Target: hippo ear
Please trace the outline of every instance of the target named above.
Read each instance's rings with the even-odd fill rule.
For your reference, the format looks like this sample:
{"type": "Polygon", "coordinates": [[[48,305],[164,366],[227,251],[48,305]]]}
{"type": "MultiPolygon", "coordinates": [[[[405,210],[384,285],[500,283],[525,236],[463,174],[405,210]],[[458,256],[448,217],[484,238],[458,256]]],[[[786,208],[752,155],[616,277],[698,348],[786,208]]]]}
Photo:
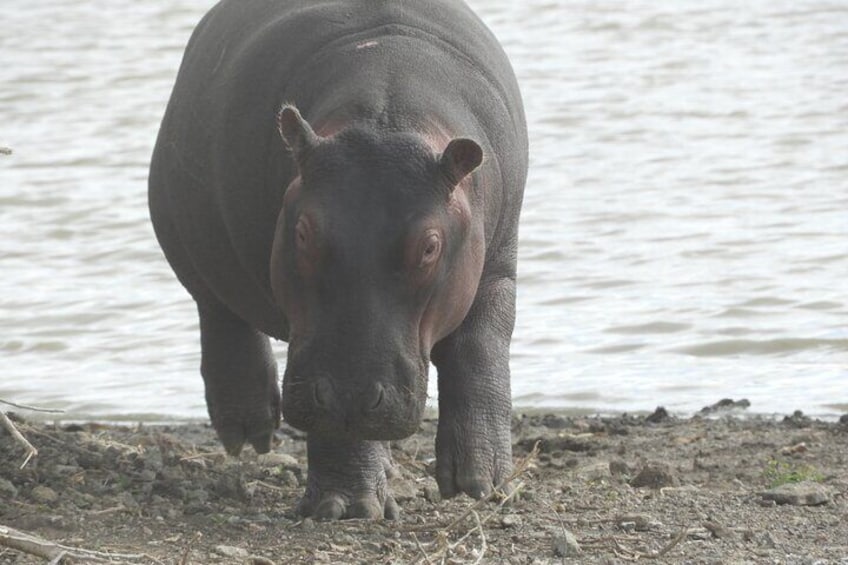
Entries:
{"type": "Polygon", "coordinates": [[[440,169],[450,184],[455,187],[461,180],[480,166],[483,159],[483,153],[482,149],[478,143],[470,139],[464,138],[454,138],[445,149],[440,159],[440,169]]]}
{"type": "Polygon", "coordinates": [[[282,139],[288,148],[292,151],[295,161],[300,163],[302,158],[313,148],[319,143],[319,137],[316,135],[307,121],[303,119],[298,110],[294,106],[284,105],[277,114],[277,127],[282,139]]]}

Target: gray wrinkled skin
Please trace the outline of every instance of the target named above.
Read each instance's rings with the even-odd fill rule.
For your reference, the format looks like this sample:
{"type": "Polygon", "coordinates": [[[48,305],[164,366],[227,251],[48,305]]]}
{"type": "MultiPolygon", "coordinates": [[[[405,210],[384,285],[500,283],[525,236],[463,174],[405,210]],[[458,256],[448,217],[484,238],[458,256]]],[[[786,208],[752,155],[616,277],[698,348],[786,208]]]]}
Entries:
{"type": "Polygon", "coordinates": [[[223,0],[206,15],[191,37],[157,139],[149,179],[149,205],[156,236],[175,274],[197,303],[201,336],[201,367],[210,419],[228,453],[237,456],[246,442],[266,453],[281,417],[307,432],[309,478],[298,512],[321,519],[397,518],[399,510],[386,485],[392,463],[387,441],[407,436],[417,428],[424,406],[429,361],[439,370],[438,484],[443,495],[485,496],[511,471],[509,346],[514,324],[517,230],[527,166],[527,137],[521,100],[511,67],[495,38],[461,0],[425,0],[420,2],[223,0]],[[290,342],[282,389],[268,337],[290,342]]]}

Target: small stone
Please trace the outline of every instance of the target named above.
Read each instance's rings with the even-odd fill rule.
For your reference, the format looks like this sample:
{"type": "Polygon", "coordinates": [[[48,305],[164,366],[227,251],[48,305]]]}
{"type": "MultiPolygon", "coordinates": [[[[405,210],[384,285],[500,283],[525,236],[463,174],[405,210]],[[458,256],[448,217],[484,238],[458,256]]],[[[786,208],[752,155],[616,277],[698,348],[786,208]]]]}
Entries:
{"type": "Polygon", "coordinates": [[[58,499],[58,495],[52,488],[41,485],[38,485],[31,490],[31,498],[37,502],[46,504],[56,502],[58,499]]]}
{"type": "Polygon", "coordinates": [[[284,470],[279,476],[279,481],[282,485],[287,486],[293,488],[298,486],[299,482],[297,476],[292,471],[288,470],[284,470]]]}
{"type": "Polygon", "coordinates": [[[244,560],[242,565],[275,565],[275,563],[271,560],[262,556],[251,555],[244,560]]]}
{"type": "Polygon", "coordinates": [[[646,514],[633,513],[635,514],[626,514],[617,516],[616,521],[621,528],[626,530],[647,531],[661,526],[661,523],[646,514]],[[625,526],[625,524],[629,524],[629,526],[625,526]]]}
{"type": "Polygon", "coordinates": [[[795,410],[791,416],[785,416],[782,423],[798,428],[803,428],[811,426],[812,420],[808,416],[804,415],[801,410],[795,410]]]}
{"type": "Polygon", "coordinates": [[[658,462],[648,462],[637,475],[631,480],[630,485],[635,488],[646,487],[657,489],[672,486],[679,486],[679,480],[669,464],[658,462]]]}
{"type": "Polygon", "coordinates": [[[512,528],[520,525],[521,521],[520,516],[513,514],[509,514],[502,517],[501,521],[501,525],[505,528],[512,528]]]}
{"type": "Polygon", "coordinates": [[[620,459],[615,459],[609,462],[609,470],[612,475],[618,477],[626,477],[630,475],[631,471],[629,467],[626,462],[620,459]]]}
{"type": "Polygon", "coordinates": [[[56,474],[66,476],[71,476],[82,471],[82,468],[76,465],[63,465],[59,464],[61,465],[56,465],[55,470],[56,474]]]}
{"type": "Polygon", "coordinates": [[[555,557],[563,557],[574,556],[583,552],[574,534],[567,530],[563,530],[563,533],[553,536],[552,545],[553,553],[555,557]]]}
{"type": "Polygon", "coordinates": [[[712,533],[708,529],[704,528],[694,528],[689,531],[688,535],[689,539],[704,541],[709,539],[712,537],[712,533]]]}
{"type": "Polygon", "coordinates": [[[802,454],[808,451],[807,446],[805,442],[801,442],[794,445],[781,448],[780,453],[782,455],[795,455],[802,454]]]}
{"type": "Polygon", "coordinates": [[[224,557],[242,559],[249,557],[249,552],[242,548],[232,546],[222,545],[217,545],[214,549],[215,553],[224,557]]]}
{"type": "Polygon", "coordinates": [[[845,414],[844,414],[840,417],[839,422],[842,424],[848,425],[848,413],[847,413],[845,414]]]}
{"type": "Polygon", "coordinates": [[[714,414],[720,412],[743,410],[750,407],[750,401],[744,398],[737,401],[732,400],[734,399],[724,398],[712,405],[703,407],[699,412],[700,415],[705,415],[714,414]]]}
{"type": "Polygon", "coordinates": [[[718,523],[713,521],[707,521],[702,524],[715,538],[720,539],[724,539],[732,537],[732,533],[729,529],[718,523]]]}
{"type": "Polygon", "coordinates": [[[798,506],[804,505],[811,506],[826,504],[831,501],[831,494],[829,489],[823,485],[809,481],[804,481],[796,483],[787,483],[761,493],[763,500],[771,500],[778,504],[786,504],[798,506]]]}
{"type": "Polygon", "coordinates": [[[653,423],[659,423],[664,422],[670,420],[670,416],[667,410],[663,406],[658,406],[654,412],[650,415],[646,417],[646,422],[653,423]]]}
{"type": "Polygon", "coordinates": [[[390,480],[390,488],[393,496],[397,502],[406,502],[415,499],[418,495],[418,488],[412,481],[401,479],[390,480]]]}
{"type": "Polygon", "coordinates": [[[271,453],[262,454],[257,457],[257,463],[262,467],[273,467],[294,468],[299,467],[299,463],[296,458],[288,454],[271,452],[271,453]]]}
{"type": "Polygon", "coordinates": [[[605,461],[599,461],[582,466],[574,471],[575,477],[587,482],[599,481],[611,478],[612,475],[609,462],[605,461]]]}
{"type": "Polygon", "coordinates": [[[0,497],[9,498],[13,498],[18,495],[18,490],[11,482],[4,478],[0,478],[0,497]]]}
{"type": "Polygon", "coordinates": [[[542,425],[549,428],[554,429],[562,429],[570,427],[571,423],[569,420],[561,416],[556,415],[552,414],[548,414],[542,417],[542,425]]]}
{"type": "Polygon", "coordinates": [[[424,487],[423,492],[424,498],[428,501],[432,503],[439,503],[442,499],[440,492],[437,486],[433,485],[428,485],[424,487]]]}
{"type": "Polygon", "coordinates": [[[311,517],[307,517],[302,520],[300,528],[306,531],[310,531],[315,529],[315,521],[311,517]]]}

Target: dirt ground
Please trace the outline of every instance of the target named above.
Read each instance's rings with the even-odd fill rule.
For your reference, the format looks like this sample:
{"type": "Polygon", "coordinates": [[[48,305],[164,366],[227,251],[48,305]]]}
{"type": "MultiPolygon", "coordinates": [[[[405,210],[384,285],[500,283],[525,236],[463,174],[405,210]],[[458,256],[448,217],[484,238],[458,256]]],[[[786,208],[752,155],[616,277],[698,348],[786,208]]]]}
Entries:
{"type": "Polygon", "coordinates": [[[391,483],[403,513],[399,522],[342,521],[330,524],[300,519],[292,513],[306,480],[305,436],[284,426],[273,453],[259,457],[249,449],[237,460],[225,456],[208,425],[118,427],[95,424],[28,423],[13,415],[17,427],[40,452],[21,470],[25,452],[7,431],[0,429],[0,564],[59,563],[269,564],[306,563],[623,563],[640,560],[674,563],[848,563],[848,415],[839,422],[814,421],[798,413],[782,418],[741,417],[739,407],[726,402],[690,419],[671,418],[662,408],[648,415],[601,418],[550,414],[514,415],[513,428],[517,499],[477,503],[465,497],[441,501],[432,474],[435,419],[425,420],[418,434],[393,446],[399,474],[391,483]]]}

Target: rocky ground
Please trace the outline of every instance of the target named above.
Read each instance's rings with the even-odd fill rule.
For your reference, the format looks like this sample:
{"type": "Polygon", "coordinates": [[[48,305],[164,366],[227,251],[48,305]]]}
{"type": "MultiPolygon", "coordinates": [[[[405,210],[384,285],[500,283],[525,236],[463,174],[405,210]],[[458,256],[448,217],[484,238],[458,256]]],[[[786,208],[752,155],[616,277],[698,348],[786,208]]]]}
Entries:
{"type": "Polygon", "coordinates": [[[642,560],[676,563],[848,563],[848,416],[832,424],[809,419],[799,413],[780,419],[728,416],[722,408],[740,408],[727,402],[691,419],[675,419],[660,409],[649,415],[605,418],[517,414],[514,419],[514,455],[518,465],[517,500],[476,503],[466,497],[441,501],[432,475],[435,420],[425,420],[418,435],[396,444],[393,452],[400,472],[392,486],[404,513],[398,522],[351,521],[324,523],[301,519],[291,513],[306,480],[305,436],[290,428],[281,429],[275,451],[259,458],[249,450],[237,461],[226,457],[207,425],[125,427],[28,423],[14,417],[18,429],[40,452],[21,469],[26,453],[7,431],[0,429],[0,564],[61,563],[269,564],[308,563],[621,563],[642,560]]]}

